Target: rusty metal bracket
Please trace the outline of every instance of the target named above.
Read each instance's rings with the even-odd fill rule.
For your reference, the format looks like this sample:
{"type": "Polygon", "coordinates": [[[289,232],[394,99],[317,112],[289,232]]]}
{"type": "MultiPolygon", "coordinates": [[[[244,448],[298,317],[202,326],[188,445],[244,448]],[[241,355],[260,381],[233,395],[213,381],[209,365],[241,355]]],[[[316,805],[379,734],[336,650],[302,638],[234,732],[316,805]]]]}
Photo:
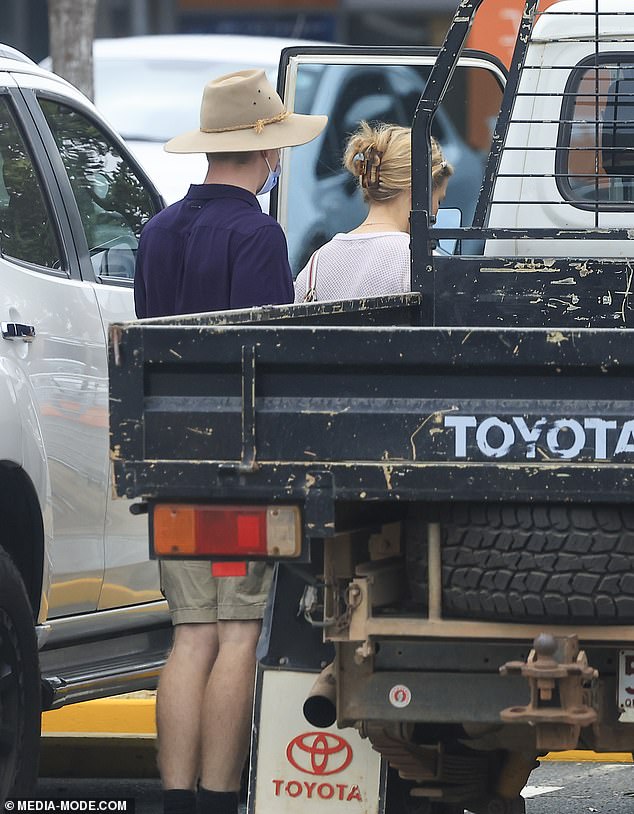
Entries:
{"type": "Polygon", "coordinates": [[[367,630],[369,621],[373,618],[373,612],[375,608],[387,606],[397,601],[402,597],[404,588],[404,574],[402,560],[395,558],[357,564],[355,569],[356,575],[347,588],[346,598],[349,626],[349,640],[364,642],[370,639],[367,630]]]}
{"type": "MultiPolygon", "coordinates": [[[[403,559],[398,557],[360,563],[355,567],[355,576],[367,579],[371,608],[382,607],[398,602],[403,596],[405,591],[405,573],[403,559]]],[[[354,604],[350,603],[353,608],[358,606],[360,600],[357,588],[356,594],[357,600],[354,604]]],[[[355,594],[354,581],[348,590],[355,594]]]]}
{"type": "Polygon", "coordinates": [[[581,728],[594,724],[597,719],[597,711],[591,706],[591,689],[589,685],[598,678],[598,671],[588,665],[585,651],[580,651],[577,636],[556,637],[549,634],[540,634],[536,639],[526,662],[509,662],[499,668],[502,675],[522,675],[527,679],[530,689],[530,701],[528,705],[507,708],[501,712],[501,719],[508,723],[527,723],[536,727],[537,748],[541,750],[569,750],[577,748],[581,728]]]}

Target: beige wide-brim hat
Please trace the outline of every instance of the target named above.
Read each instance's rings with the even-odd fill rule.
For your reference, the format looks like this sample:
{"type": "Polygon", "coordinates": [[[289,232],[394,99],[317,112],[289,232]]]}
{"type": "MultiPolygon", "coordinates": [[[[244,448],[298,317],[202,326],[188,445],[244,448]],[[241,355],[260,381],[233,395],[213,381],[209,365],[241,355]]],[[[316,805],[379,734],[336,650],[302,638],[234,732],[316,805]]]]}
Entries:
{"type": "Polygon", "coordinates": [[[169,153],[199,153],[255,151],[295,146],[309,142],[321,133],[327,122],[327,115],[302,115],[286,111],[282,100],[268,81],[264,70],[254,69],[227,74],[209,82],[204,88],[200,114],[200,128],[174,137],[163,147],[169,153]]]}

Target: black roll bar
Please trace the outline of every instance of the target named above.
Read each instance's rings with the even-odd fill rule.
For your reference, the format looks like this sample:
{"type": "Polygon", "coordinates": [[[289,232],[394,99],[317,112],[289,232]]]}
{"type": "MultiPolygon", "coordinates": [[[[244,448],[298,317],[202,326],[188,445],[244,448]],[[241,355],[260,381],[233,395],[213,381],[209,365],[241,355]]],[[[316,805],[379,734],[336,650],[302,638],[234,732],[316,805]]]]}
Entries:
{"type": "MultiPolygon", "coordinates": [[[[476,13],[485,0],[461,0],[417,106],[412,125],[412,210],[410,216],[411,240],[411,290],[422,293],[421,325],[435,325],[435,302],[436,298],[432,240],[430,234],[432,224],[431,209],[432,188],[431,175],[431,132],[433,119],[444,98],[463,50],[476,13]]],[[[505,142],[519,78],[525,59],[533,23],[539,0],[526,0],[512,61],[511,69],[495,131],[492,147],[477,205],[473,225],[482,228],[493,183],[498,170],[503,146],[505,142]]]]}

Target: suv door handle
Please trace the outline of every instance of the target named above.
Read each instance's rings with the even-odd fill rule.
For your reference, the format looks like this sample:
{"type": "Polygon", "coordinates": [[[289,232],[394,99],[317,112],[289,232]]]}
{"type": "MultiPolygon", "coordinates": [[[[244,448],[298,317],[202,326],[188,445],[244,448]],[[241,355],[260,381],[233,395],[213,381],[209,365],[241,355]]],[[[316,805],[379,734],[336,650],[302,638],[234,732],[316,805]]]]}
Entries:
{"type": "Polygon", "coordinates": [[[2,338],[10,340],[20,338],[25,342],[31,342],[34,338],[36,334],[34,326],[20,323],[12,323],[2,322],[1,325],[2,338]]]}

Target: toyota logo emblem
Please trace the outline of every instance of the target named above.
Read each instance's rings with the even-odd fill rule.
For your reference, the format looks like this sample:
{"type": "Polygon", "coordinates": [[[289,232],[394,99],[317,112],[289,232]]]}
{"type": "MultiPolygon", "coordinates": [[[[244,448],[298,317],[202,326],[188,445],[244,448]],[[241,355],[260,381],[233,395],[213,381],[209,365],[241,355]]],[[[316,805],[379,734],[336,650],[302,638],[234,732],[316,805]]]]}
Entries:
{"type": "Polygon", "coordinates": [[[312,775],[323,776],[339,773],[349,766],[353,756],[352,748],[345,739],[333,733],[321,732],[311,732],[298,735],[287,746],[286,755],[290,764],[299,771],[312,775]]]}

